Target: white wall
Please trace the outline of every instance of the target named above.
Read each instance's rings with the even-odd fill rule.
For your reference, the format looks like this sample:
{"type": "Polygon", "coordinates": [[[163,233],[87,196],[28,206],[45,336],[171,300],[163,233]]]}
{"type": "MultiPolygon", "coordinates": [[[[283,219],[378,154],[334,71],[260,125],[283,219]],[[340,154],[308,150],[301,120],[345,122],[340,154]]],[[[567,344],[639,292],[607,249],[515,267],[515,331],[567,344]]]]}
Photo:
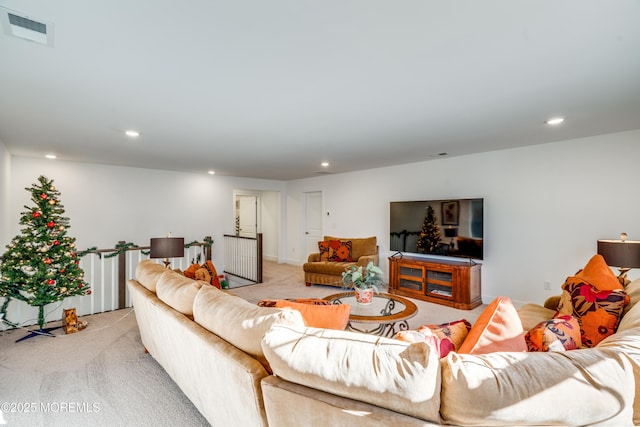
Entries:
{"type": "MultiPolygon", "coordinates": [[[[630,239],[640,240],[640,200],[637,189],[640,182],[640,130],[468,156],[446,158],[412,164],[338,175],[331,175],[287,182],[288,214],[290,218],[300,218],[302,214],[301,193],[308,191],[323,191],[323,210],[332,212],[330,219],[325,215],[324,233],[348,237],[378,236],[383,266],[386,271],[389,241],[389,201],[484,197],[485,255],[482,270],[482,291],[485,304],[500,295],[510,296],[516,303],[533,302],[541,303],[549,296],[558,294],[564,279],[581,268],[596,251],[596,240],[604,238],[618,238],[620,232],[627,232],[630,239]],[[547,291],[542,287],[545,281],[552,282],[552,290],[547,291]]],[[[305,260],[302,221],[290,219],[287,230],[288,255],[290,262],[301,264],[305,260]]],[[[630,277],[638,277],[640,270],[631,270],[630,277]]]]}
{"type": "MultiPolygon", "coordinates": [[[[3,229],[0,235],[2,249],[19,230],[19,218],[25,204],[29,204],[30,192],[24,191],[42,174],[54,179],[71,224],[70,234],[76,238],[80,249],[92,246],[112,247],[119,239],[147,245],[149,237],[162,236],[169,231],[190,241],[211,234],[214,238],[214,263],[222,268],[222,234],[234,232],[233,189],[254,189],[274,195],[268,206],[279,205],[278,213],[262,211],[263,218],[279,215],[279,260],[301,265],[305,261],[301,196],[306,191],[322,191],[324,208],[331,216],[325,216],[324,233],[353,237],[378,235],[384,269],[389,251],[389,201],[481,197],[485,198],[485,257],[482,270],[483,301],[488,302],[497,295],[507,295],[517,302],[543,302],[546,297],[557,293],[565,277],[576,272],[596,252],[596,239],[615,238],[624,230],[632,240],[640,240],[640,201],[636,190],[640,177],[637,161],[640,157],[640,130],[633,131],[469,156],[446,158],[400,166],[286,182],[203,175],[16,157],[9,158],[0,144],[1,179],[6,184],[5,166],[10,164],[9,185],[0,186],[0,202],[8,198],[9,203],[2,203],[3,229]],[[552,283],[552,291],[543,290],[544,280],[552,283]]],[[[640,277],[640,270],[631,270],[630,277],[640,277]]],[[[271,218],[262,224],[278,223],[271,218]]]]}
{"type": "Polygon", "coordinates": [[[237,178],[214,175],[202,175],[165,171],[27,158],[21,157],[12,157],[10,211],[10,238],[20,232],[19,220],[24,205],[30,205],[30,192],[22,189],[34,183],[41,174],[51,179],[61,193],[60,200],[65,208],[65,216],[70,218],[69,235],[76,238],[77,247],[82,250],[88,247],[111,248],[120,240],[148,246],[150,237],[164,237],[168,231],[177,237],[184,237],[186,242],[200,240],[207,235],[214,237],[213,260],[220,271],[224,268],[223,249],[223,234],[234,234],[233,189],[246,188],[279,192],[284,190],[284,184],[279,181],[237,178]]]}
{"type": "Polygon", "coordinates": [[[9,233],[10,195],[10,182],[11,158],[4,144],[0,140],[0,246],[0,254],[4,252],[5,245],[9,243],[11,237],[9,233]]]}

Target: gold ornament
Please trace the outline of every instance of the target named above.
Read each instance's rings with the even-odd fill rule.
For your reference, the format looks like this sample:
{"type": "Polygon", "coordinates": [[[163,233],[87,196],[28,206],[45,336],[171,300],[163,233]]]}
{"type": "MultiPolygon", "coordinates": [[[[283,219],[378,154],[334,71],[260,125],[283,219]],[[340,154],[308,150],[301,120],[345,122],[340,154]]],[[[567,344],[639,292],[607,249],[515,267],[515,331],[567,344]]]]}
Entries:
{"type": "Polygon", "coordinates": [[[50,199],[48,203],[51,205],[53,205],[57,202],[53,199],[50,199]]]}

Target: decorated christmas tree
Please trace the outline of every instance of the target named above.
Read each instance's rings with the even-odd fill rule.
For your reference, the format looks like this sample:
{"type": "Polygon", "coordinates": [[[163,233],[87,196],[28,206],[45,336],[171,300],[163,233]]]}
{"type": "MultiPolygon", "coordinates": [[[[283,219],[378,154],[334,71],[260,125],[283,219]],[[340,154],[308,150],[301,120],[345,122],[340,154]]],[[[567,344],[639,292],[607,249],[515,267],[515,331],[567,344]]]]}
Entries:
{"type": "Polygon", "coordinates": [[[32,207],[24,206],[26,210],[22,213],[20,224],[24,226],[20,235],[16,236],[7,247],[0,269],[0,295],[22,301],[39,308],[38,323],[40,330],[34,331],[31,335],[52,335],[43,329],[45,321],[44,306],[71,296],[91,294],[90,288],[84,280],[84,272],[80,267],[75,248],[75,239],[66,235],[70,220],[63,216],[64,208],[59,199],[60,192],[54,187],[53,181],[41,175],[36,183],[26,190],[31,192],[32,207]]]}
{"type": "Polygon", "coordinates": [[[441,240],[440,230],[432,207],[428,205],[426,214],[418,240],[417,247],[418,252],[423,253],[436,253],[438,248],[438,244],[441,240]]]}

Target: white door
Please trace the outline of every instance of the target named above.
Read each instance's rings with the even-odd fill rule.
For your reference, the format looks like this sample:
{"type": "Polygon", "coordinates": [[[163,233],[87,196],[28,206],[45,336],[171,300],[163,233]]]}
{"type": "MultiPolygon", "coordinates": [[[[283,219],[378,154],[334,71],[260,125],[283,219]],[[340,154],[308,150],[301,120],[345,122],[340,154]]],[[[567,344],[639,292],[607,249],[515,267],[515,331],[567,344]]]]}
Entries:
{"type": "Polygon", "coordinates": [[[244,237],[249,237],[253,238],[256,237],[257,229],[257,196],[251,195],[236,195],[236,219],[237,223],[236,226],[239,227],[239,231],[238,235],[244,237]]]}
{"type": "Polygon", "coordinates": [[[306,261],[309,254],[319,252],[318,243],[322,238],[322,192],[310,192],[304,193],[305,221],[305,233],[304,237],[306,254],[305,252],[303,260],[306,261]]]}

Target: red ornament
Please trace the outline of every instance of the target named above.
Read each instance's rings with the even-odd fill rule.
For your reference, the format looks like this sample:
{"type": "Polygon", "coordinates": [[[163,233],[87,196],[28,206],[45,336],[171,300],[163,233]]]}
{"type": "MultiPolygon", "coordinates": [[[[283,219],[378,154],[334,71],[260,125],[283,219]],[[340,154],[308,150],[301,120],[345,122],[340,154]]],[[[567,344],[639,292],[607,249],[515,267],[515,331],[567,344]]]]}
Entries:
{"type": "Polygon", "coordinates": [[[81,283],[79,283],[78,287],[81,288],[83,287],[83,284],[81,283]]]}
{"type": "Polygon", "coordinates": [[[52,262],[53,261],[49,258],[48,258],[43,261],[47,264],[51,264],[52,262]]]}
{"type": "Polygon", "coordinates": [[[33,213],[33,217],[35,218],[39,218],[41,214],[40,213],[36,211],[36,212],[33,213]]]}
{"type": "Polygon", "coordinates": [[[42,193],[40,196],[40,197],[42,200],[46,200],[48,197],[49,196],[45,193],[42,193]]]}
{"type": "Polygon", "coordinates": [[[55,246],[59,245],[60,242],[58,240],[54,240],[53,245],[55,246]]]}
{"type": "Polygon", "coordinates": [[[91,295],[92,291],[90,290],[88,290],[86,294],[87,295],[91,295]]]}
{"type": "Polygon", "coordinates": [[[48,285],[53,285],[55,284],[55,280],[51,279],[48,279],[47,282],[48,285]]]}
{"type": "Polygon", "coordinates": [[[48,222],[47,226],[50,228],[52,228],[56,225],[55,224],[53,221],[49,221],[51,222],[48,222]]]}

